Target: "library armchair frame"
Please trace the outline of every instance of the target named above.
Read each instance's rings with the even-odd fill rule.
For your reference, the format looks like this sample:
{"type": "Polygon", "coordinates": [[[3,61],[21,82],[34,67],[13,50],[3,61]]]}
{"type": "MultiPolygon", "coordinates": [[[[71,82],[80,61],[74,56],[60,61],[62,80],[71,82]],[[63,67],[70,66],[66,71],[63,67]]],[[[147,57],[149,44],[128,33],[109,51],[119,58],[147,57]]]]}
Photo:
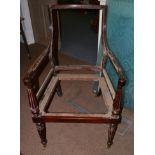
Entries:
{"type": "Polygon", "coordinates": [[[30,109],[32,114],[32,119],[36,126],[41,139],[41,143],[45,146],[47,142],[46,135],[46,122],[64,122],[73,123],[71,122],[80,123],[106,123],[110,125],[108,131],[108,136],[107,147],[110,147],[112,145],[114,136],[118,125],[121,121],[121,113],[122,109],[121,102],[123,87],[125,84],[125,77],[122,69],[117,59],[114,55],[108,48],[106,38],[106,25],[107,9],[107,5],[53,5],[49,4],[48,6],[50,26],[50,38],[47,47],[37,59],[30,68],[26,74],[23,81],[27,89],[28,96],[30,109]],[[59,66],[57,52],[58,54],[58,16],[57,11],[62,9],[91,9],[102,10],[102,38],[103,52],[102,61],[100,66],[84,65],[76,65],[59,66]],[[58,82],[62,80],[74,80],[95,81],[99,81],[99,87],[103,93],[103,97],[105,97],[105,101],[108,108],[108,113],[104,114],[86,114],[64,113],[51,113],[47,112],[48,105],[52,96],[55,91],[57,92],[58,96],[62,96],[62,92],[60,82],[58,82]],[[116,71],[119,78],[117,88],[117,90],[115,91],[109,78],[105,68],[108,58],[116,71]],[[51,62],[52,66],[48,74],[40,88],[39,87],[39,82],[38,78],[41,73],[49,62],[51,62]],[[72,70],[83,71],[93,71],[95,74],[65,74],[59,72],[63,71],[74,71],[72,70]],[[45,97],[41,101],[39,100],[44,93],[45,97]],[[104,96],[104,92],[109,92],[107,93],[104,96]]]}

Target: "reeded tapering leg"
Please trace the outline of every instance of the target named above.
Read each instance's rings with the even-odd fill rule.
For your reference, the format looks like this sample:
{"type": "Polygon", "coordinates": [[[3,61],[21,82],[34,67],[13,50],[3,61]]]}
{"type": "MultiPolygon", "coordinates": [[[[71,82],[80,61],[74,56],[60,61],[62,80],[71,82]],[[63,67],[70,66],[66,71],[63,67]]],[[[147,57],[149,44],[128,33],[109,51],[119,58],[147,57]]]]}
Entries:
{"type": "Polygon", "coordinates": [[[44,147],[46,147],[47,142],[46,135],[46,128],[45,123],[36,123],[36,125],[39,135],[41,139],[41,142],[44,147]]]}
{"type": "Polygon", "coordinates": [[[56,89],[57,95],[60,97],[63,95],[60,83],[60,80],[57,84],[56,89]]]}
{"type": "Polygon", "coordinates": [[[116,124],[110,124],[108,131],[108,135],[107,148],[111,148],[110,147],[113,143],[113,141],[117,128],[118,125],[116,124]]]}

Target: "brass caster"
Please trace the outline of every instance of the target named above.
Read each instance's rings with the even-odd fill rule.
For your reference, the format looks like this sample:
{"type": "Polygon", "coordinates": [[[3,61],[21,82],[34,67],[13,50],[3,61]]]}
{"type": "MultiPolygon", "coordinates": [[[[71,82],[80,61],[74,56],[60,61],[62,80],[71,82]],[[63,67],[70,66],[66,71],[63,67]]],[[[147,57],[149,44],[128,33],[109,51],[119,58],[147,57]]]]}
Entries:
{"type": "Polygon", "coordinates": [[[107,143],[107,149],[109,149],[111,147],[112,143],[107,143]]]}
{"type": "Polygon", "coordinates": [[[43,150],[45,150],[47,145],[47,140],[43,142],[42,141],[43,150]]]}
{"type": "Polygon", "coordinates": [[[47,146],[47,144],[42,144],[43,148],[41,149],[45,150],[47,146]]]}

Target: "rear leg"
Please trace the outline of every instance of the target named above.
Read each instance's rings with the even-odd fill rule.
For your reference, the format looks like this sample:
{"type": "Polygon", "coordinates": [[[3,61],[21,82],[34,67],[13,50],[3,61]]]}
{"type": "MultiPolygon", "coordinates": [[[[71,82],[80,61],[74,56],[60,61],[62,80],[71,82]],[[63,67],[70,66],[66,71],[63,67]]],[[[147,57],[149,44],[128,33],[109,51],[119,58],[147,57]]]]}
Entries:
{"type": "Polygon", "coordinates": [[[56,88],[57,95],[60,97],[63,95],[61,85],[60,86],[60,81],[58,81],[56,88]]]}

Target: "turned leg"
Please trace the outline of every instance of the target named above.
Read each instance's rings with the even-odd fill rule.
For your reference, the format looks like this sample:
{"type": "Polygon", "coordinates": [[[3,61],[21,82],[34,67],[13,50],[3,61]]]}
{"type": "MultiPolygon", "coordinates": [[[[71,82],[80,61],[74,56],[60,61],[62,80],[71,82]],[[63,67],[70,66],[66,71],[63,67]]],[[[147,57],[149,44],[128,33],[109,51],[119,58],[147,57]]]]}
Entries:
{"type": "Polygon", "coordinates": [[[117,128],[118,125],[116,124],[110,124],[108,131],[108,135],[107,148],[111,148],[110,147],[113,143],[113,141],[117,128]]]}
{"type": "Polygon", "coordinates": [[[41,139],[41,143],[42,143],[45,148],[47,143],[46,134],[46,128],[45,123],[36,123],[36,125],[39,135],[41,139]]]}
{"type": "Polygon", "coordinates": [[[56,89],[57,94],[60,98],[63,94],[62,93],[61,85],[60,84],[60,80],[57,84],[56,89]]]}

